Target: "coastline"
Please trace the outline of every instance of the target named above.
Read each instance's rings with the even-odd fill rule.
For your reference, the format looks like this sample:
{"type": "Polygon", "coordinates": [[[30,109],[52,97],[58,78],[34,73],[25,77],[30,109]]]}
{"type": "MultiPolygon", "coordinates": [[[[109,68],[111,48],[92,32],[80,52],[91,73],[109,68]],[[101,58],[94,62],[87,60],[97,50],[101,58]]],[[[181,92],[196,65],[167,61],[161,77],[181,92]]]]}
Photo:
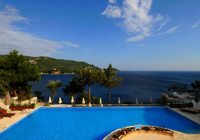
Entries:
{"type": "Polygon", "coordinates": [[[61,74],[63,73],[56,74],[53,74],[43,73],[39,73],[42,75],[72,75],[76,73],[65,73],[61,74]]]}

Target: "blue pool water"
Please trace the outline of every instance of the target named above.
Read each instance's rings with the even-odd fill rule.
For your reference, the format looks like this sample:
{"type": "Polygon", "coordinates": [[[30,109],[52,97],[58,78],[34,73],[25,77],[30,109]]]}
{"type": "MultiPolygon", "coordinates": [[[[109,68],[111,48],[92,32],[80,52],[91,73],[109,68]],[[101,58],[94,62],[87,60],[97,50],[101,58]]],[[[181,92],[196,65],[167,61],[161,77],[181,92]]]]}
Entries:
{"type": "Polygon", "coordinates": [[[161,107],[107,107],[101,108],[97,107],[95,108],[40,108],[33,112],[30,117],[26,117],[4,131],[0,133],[0,139],[3,140],[41,140],[45,139],[54,140],[101,140],[108,134],[114,130],[123,127],[137,124],[159,126],[163,126],[172,129],[187,133],[200,133],[200,125],[199,125],[176,113],[168,109],[161,107]]]}

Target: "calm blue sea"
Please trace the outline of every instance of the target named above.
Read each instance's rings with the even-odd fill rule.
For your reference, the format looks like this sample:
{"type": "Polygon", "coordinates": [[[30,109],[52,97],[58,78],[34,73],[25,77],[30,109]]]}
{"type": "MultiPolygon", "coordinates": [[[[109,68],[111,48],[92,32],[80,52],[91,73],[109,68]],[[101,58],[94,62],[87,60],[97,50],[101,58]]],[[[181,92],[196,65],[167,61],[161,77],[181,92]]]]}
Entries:
{"type": "MultiPolygon", "coordinates": [[[[200,72],[174,72],[164,71],[160,72],[156,71],[124,71],[117,74],[122,77],[123,77],[123,82],[122,80],[121,88],[115,88],[111,90],[111,103],[117,103],[117,98],[120,97],[122,103],[126,101],[130,102],[135,103],[135,98],[138,98],[139,102],[145,102],[149,101],[150,95],[151,97],[152,95],[154,103],[157,98],[160,98],[161,94],[164,89],[168,89],[172,84],[176,83],[180,85],[188,84],[190,89],[190,84],[196,80],[200,80],[200,72]]],[[[36,90],[41,91],[43,96],[44,96],[46,101],[47,101],[49,96],[51,96],[50,90],[46,88],[46,86],[49,80],[61,80],[64,84],[68,84],[68,81],[75,75],[43,75],[41,76],[41,80],[40,82],[36,82],[30,83],[33,85],[32,90],[32,91],[36,90]]],[[[91,95],[94,96],[101,97],[103,101],[103,103],[108,103],[108,94],[106,89],[98,85],[93,85],[91,89],[91,95]]],[[[59,97],[61,97],[64,102],[69,102],[69,96],[65,96],[62,90],[63,87],[57,89],[57,95],[55,99],[56,103],[57,102],[59,97]]]]}

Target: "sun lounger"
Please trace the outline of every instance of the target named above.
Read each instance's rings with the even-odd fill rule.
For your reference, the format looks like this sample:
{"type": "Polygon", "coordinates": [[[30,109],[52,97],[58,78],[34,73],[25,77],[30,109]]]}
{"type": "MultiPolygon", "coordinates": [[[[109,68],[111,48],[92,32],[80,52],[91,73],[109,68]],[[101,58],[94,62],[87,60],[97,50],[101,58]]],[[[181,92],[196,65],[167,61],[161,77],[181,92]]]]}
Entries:
{"type": "Polygon", "coordinates": [[[181,108],[181,110],[186,112],[193,113],[199,113],[199,110],[194,108],[181,108]]]}

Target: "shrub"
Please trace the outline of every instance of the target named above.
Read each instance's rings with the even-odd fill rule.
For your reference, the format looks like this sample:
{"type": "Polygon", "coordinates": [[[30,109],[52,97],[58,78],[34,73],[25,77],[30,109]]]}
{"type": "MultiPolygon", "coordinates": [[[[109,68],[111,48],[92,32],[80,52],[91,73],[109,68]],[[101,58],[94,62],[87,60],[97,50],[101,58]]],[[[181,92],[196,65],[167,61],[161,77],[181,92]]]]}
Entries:
{"type": "Polygon", "coordinates": [[[45,102],[44,106],[50,106],[50,104],[46,103],[45,102]]]}
{"type": "Polygon", "coordinates": [[[33,103],[29,105],[32,107],[35,107],[35,103],[33,103]]]}
{"type": "Polygon", "coordinates": [[[149,131],[151,129],[147,126],[144,126],[142,129],[146,131],[149,131]]]}
{"type": "Polygon", "coordinates": [[[17,105],[13,102],[9,105],[11,106],[15,106],[17,105]]]}

